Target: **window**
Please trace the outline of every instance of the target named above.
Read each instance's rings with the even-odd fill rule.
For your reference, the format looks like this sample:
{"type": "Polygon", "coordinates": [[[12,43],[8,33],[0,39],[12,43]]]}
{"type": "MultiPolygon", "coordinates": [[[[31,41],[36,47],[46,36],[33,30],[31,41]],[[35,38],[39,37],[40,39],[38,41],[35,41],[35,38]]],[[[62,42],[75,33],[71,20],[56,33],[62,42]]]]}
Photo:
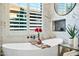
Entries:
{"type": "Polygon", "coordinates": [[[42,27],[42,15],[41,17],[42,13],[40,12],[31,12],[30,15],[30,22],[29,27],[30,25],[29,29],[32,30],[36,28],[37,27],[42,27]]]}
{"type": "Polygon", "coordinates": [[[32,30],[33,30],[37,27],[42,27],[42,4],[40,3],[31,3],[29,4],[30,8],[30,14],[29,12],[30,17],[29,20],[30,18],[29,23],[29,29],[32,30]],[[32,9],[32,10],[31,11],[31,9],[32,9]]]}
{"type": "Polygon", "coordinates": [[[26,3],[28,4],[24,3],[18,3],[17,6],[14,6],[18,9],[16,10],[15,8],[14,10],[12,6],[12,9],[10,11],[10,31],[26,31],[28,27],[29,30],[33,30],[37,27],[42,27],[42,8],[41,3],[26,3]],[[28,5],[29,8],[27,8],[28,5]],[[25,7],[26,7],[26,8],[25,9],[25,7]],[[27,11],[28,11],[28,12],[27,13],[27,11]],[[27,16],[27,14],[28,14],[28,15],[27,16]],[[27,25],[28,25],[28,26],[27,27],[27,25]]]}
{"type": "MultiPolygon", "coordinates": [[[[26,16],[26,11],[23,8],[20,8],[20,10],[17,10],[17,13],[14,12],[12,12],[12,10],[10,10],[10,14],[13,14],[13,15],[16,14],[16,16],[15,17],[13,16],[13,17],[11,17],[11,19],[10,19],[10,31],[24,31],[24,30],[27,30],[27,18],[25,16],[26,16]]],[[[15,11],[14,9],[13,11],[15,11]]],[[[10,16],[11,16],[11,15],[10,16]]]]}
{"type": "Polygon", "coordinates": [[[28,3],[28,4],[30,8],[30,10],[34,9],[35,10],[41,10],[41,3],[28,3]]]}

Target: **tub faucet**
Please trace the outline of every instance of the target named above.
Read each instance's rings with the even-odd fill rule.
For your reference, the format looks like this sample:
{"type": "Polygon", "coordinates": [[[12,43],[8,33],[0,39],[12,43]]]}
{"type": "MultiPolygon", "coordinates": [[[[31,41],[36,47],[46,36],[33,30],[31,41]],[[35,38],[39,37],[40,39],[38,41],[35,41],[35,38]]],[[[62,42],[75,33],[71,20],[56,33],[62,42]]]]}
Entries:
{"type": "Polygon", "coordinates": [[[31,38],[34,39],[37,37],[34,35],[30,35],[32,36],[27,36],[27,39],[31,38]]]}
{"type": "Polygon", "coordinates": [[[36,38],[35,35],[31,35],[33,36],[30,36],[30,38],[35,39],[36,38]]]}
{"type": "Polygon", "coordinates": [[[27,39],[29,39],[29,36],[27,36],[27,39]]]}

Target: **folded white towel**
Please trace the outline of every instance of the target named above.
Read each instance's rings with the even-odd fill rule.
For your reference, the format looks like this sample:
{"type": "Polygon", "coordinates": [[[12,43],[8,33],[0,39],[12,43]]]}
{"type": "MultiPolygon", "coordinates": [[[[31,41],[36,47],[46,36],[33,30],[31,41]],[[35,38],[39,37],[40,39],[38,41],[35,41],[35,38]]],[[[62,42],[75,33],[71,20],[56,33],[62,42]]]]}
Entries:
{"type": "Polygon", "coordinates": [[[65,56],[75,56],[79,54],[79,52],[77,51],[73,50],[69,52],[66,52],[62,55],[65,56]]]}

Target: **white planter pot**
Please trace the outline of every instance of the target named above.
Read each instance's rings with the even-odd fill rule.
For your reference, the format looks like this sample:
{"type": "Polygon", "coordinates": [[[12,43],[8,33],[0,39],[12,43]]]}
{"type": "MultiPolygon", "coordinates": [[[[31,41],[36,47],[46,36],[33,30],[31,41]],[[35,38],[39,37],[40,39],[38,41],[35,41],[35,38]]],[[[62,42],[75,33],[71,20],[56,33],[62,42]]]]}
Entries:
{"type": "Polygon", "coordinates": [[[76,37],[73,38],[75,39],[70,39],[68,40],[68,44],[74,47],[78,47],[78,38],[76,37]]]}
{"type": "Polygon", "coordinates": [[[74,37],[73,42],[73,47],[78,47],[78,38],[76,37],[74,37]]]}
{"type": "Polygon", "coordinates": [[[69,39],[68,42],[69,45],[73,45],[73,39],[69,39]]]}

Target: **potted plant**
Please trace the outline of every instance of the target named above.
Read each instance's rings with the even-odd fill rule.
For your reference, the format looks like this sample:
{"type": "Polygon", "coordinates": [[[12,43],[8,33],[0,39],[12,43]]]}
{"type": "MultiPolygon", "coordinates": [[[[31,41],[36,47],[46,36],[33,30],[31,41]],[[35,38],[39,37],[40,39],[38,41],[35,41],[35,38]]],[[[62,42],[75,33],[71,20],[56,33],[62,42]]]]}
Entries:
{"type": "Polygon", "coordinates": [[[67,27],[67,31],[70,36],[70,40],[69,44],[70,44],[74,45],[75,41],[77,44],[78,41],[76,40],[78,40],[76,36],[78,32],[78,30],[77,30],[75,25],[73,26],[69,26],[67,27]]]}

